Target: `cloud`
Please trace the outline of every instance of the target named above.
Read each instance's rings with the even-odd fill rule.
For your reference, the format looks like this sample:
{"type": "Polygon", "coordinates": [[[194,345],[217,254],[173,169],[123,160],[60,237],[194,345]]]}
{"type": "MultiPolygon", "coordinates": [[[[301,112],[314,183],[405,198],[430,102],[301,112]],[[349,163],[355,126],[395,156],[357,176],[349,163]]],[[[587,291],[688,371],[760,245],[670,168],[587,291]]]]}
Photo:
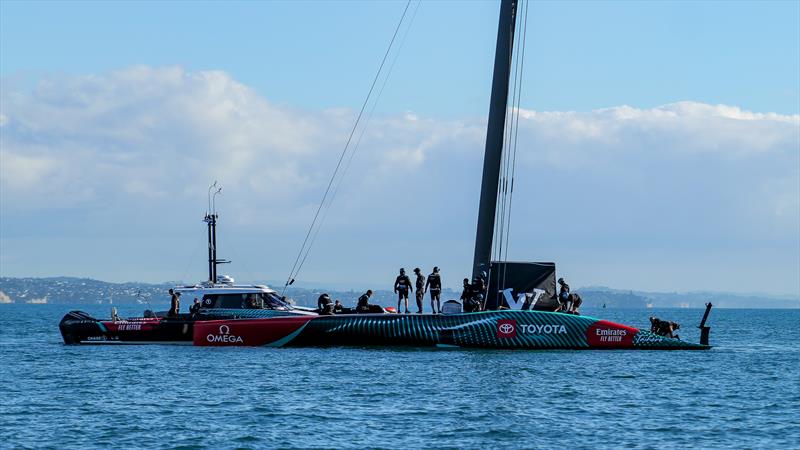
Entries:
{"type": "MultiPolygon", "coordinates": [[[[0,197],[4,240],[33,238],[67,232],[89,248],[97,235],[143,239],[184,234],[206,207],[206,186],[218,179],[225,188],[219,203],[231,232],[230,242],[248,249],[238,258],[277,278],[286,272],[341,152],[357,112],[349,109],[310,111],[273,103],[221,71],[188,72],[181,68],[140,66],[98,75],[50,77],[28,91],[4,83],[0,105],[0,197]],[[57,210],[62,221],[48,225],[57,210]],[[267,259],[259,249],[271,249],[267,259]]],[[[760,271],[781,274],[781,291],[800,290],[795,276],[800,242],[800,117],[688,101],[648,108],[621,106],[583,112],[520,110],[511,258],[563,260],[571,274],[579,274],[587,284],[608,284],[626,287],[659,287],[655,275],[638,286],[603,265],[625,260],[633,267],[653,263],[651,252],[673,262],[700,253],[721,264],[752,249],[775,248],[776,262],[760,271]]],[[[311,280],[376,277],[401,265],[437,264],[450,267],[455,280],[469,270],[486,125],[482,118],[440,119],[413,112],[374,116],[348,169],[308,267],[311,280]],[[338,270],[329,269],[334,254],[338,270]]],[[[688,288],[703,287],[701,278],[692,278],[693,267],[671,269],[663,284],[685,282],[688,288]]],[[[720,283],[737,284],[725,273],[743,273],[752,265],[742,262],[718,270],[720,283]]],[[[146,256],[129,249],[140,263],[169,253],[156,247],[146,256]]],[[[104,269],[87,266],[85,276],[104,269]]],[[[153,275],[159,280],[180,275],[153,275]]]]}

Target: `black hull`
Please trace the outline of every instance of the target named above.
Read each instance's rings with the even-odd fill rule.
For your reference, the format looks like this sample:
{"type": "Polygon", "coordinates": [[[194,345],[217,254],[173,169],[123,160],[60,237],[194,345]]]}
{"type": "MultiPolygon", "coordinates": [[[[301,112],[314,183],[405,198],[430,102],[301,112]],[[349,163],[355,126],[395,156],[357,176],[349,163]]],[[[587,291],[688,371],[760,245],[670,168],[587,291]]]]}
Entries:
{"type": "Polygon", "coordinates": [[[176,318],[147,318],[112,321],[104,321],[96,319],[81,311],[72,311],[63,317],[59,325],[64,343],[69,345],[78,344],[191,344],[195,320],[187,315],[180,316],[176,318]]]}

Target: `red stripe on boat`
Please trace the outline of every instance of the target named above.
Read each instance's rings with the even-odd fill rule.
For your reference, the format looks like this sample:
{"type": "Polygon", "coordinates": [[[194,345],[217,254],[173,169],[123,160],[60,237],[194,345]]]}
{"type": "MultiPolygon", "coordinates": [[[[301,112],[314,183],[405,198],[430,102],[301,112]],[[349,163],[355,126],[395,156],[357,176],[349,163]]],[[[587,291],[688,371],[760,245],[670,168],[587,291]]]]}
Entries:
{"type": "Polygon", "coordinates": [[[589,326],[587,330],[587,341],[591,347],[625,348],[633,348],[633,338],[639,330],[635,328],[603,320],[600,320],[589,326]]]}
{"type": "Polygon", "coordinates": [[[264,319],[244,319],[199,321],[194,324],[193,337],[193,344],[199,346],[261,346],[273,343],[290,335],[298,330],[310,320],[318,316],[294,316],[292,317],[279,317],[264,319]]]}

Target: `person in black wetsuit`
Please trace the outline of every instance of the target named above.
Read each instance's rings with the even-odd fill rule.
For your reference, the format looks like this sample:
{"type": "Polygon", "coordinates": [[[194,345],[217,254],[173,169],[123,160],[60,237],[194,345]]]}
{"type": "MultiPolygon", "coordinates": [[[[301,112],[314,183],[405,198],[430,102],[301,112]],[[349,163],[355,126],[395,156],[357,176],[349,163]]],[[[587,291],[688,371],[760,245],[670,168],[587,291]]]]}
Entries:
{"type": "Polygon", "coordinates": [[[190,313],[193,319],[194,318],[195,318],[198,314],[202,305],[199,300],[198,298],[194,298],[194,301],[190,308],[190,313]]]}
{"type": "Polygon", "coordinates": [[[423,302],[425,290],[426,281],[426,277],[421,274],[421,270],[415,267],[414,272],[416,275],[415,285],[417,290],[416,295],[416,300],[418,308],[418,314],[423,314],[423,302]]]}
{"type": "Polygon", "coordinates": [[[343,312],[344,308],[342,303],[337,299],[335,302],[333,309],[334,314],[338,314],[343,312]]]}
{"type": "Polygon", "coordinates": [[[398,296],[398,300],[397,313],[400,314],[400,306],[402,301],[404,301],[405,309],[405,313],[408,314],[409,313],[408,306],[408,302],[409,292],[413,292],[413,287],[412,289],[410,278],[405,274],[405,270],[401,268],[394,284],[394,291],[398,296]]]}
{"type": "Polygon", "coordinates": [[[318,299],[318,313],[321,315],[329,315],[333,314],[333,303],[330,297],[327,293],[323,293],[318,299]]]}
{"type": "Polygon", "coordinates": [[[569,311],[571,314],[578,315],[580,314],[579,309],[582,303],[582,299],[578,293],[574,293],[568,295],[569,302],[571,306],[569,311]]]}
{"type": "Polygon", "coordinates": [[[170,317],[175,317],[179,314],[180,306],[180,292],[176,292],[172,289],[169,289],[169,293],[171,297],[171,305],[167,315],[170,317]]]}
{"type": "Polygon", "coordinates": [[[433,313],[437,313],[441,314],[441,309],[440,298],[442,286],[438,267],[434,267],[432,273],[427,278],[425,289],[430,292],[431,300],[431,306],[433,313]]]}
{"type": "MultiPolygon", "coordinates": [[[[485,274],[481,274],[481,276],[475,277],[472,282],[464,289],[467,293],[467,297],[464,303],[464,312],[473,312],[483,310],[483,302],[486,289],[485,278],[485,274]]],[[[465,278],[465,285],[467,280],[465,278]]]]}
{"type": "Polygon", "coordinates": [[[463,281],[463,288],[462,293],[460,299],[462,302],[462,304],[470,297],[471,289],[470,283],[468,278],[464,278],[463,281]]]}
{"type": "Polygon", "coordinates": [[[357,313],[366,313],[370,312],[370,306],[369,301],[371,296],[373,292],[371,290],[367,290],[366,293],[359,297],[357,305],[357,313]]]}
{"type": "Polygon", "coordinates": [[[558,278],[558,284],[560,285],[559,292],[558,296],[560,305],[559,311],[566,312],[570,311],[570,288],[563,278],[558,278]]]}

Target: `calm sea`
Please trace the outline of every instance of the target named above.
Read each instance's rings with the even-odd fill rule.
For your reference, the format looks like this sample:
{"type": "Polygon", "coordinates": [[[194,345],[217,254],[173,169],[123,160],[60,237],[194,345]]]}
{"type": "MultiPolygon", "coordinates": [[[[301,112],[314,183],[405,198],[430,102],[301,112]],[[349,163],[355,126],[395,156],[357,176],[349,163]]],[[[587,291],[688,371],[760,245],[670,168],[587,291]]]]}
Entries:
{"type": "MultiPolygon", "coordinates": [[[[600,448],[800,448],[800,310],[712,310],[711,318],[713,351],[702,352],[608,351],[499,351],[356,348],[299,349],[186,347],[182,346],[63,346],[57,324],[69,307],[56,305],[0,305],[0,448],[200,448],[333,447],[600,448]]],[[[701,310],[666,310],[653,313],[683,324],[682,337],[696,341],[701,310]]],[[[643,327],[650,312],[643,310],[591,310],[589,315],[643,327]]],[[[108,306],[82,308],[98,317],[108,317],[108,306]]],[[[141,314],[140,307],[119,307],[123,315],[141,314]]]]}

